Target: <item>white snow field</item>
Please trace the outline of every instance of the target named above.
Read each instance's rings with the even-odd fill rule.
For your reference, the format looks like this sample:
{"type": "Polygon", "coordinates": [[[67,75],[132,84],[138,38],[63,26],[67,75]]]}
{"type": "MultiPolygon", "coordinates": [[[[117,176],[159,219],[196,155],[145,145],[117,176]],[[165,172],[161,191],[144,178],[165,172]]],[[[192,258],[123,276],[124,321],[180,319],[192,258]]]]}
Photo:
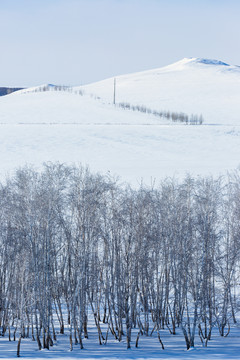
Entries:
{"type": "MultiPolygon", "coordinates": [[[[239,166],[240,162],[240,67],[228,65],[215,60],[194,59],[184,59],[177,63],[163,68],[140,73],[116,77],[116,103],[125,102],[135,105],[144,105],[154,110],[176,111],[188,114],[202,114],[205,119],[203,125],[187,125],[173,122],[149,114],[123,109],[113,105],[113,78],[68,91],[43,91],[37,88],[17,92],[0,98],[0,177],[3,178],[17,167],[31,163],[38,169],[43,162],[53,161],[88,164],[92,170],[120,176],[122,181],[130,182],[134,187],[143,182],[147,184],[160,181],[167,176],[183,177],[186,173],[216,176],[239,166]],[[81,89],[83,95],[78,94],[81,89]]],[[[223,338],[218,335],[216,329],[207,349],[202,347],[196,333],[196,349],[187,352],[180,329],[174,339],[167,330],[160,331],[166,350],[162,350],[157,338],[140,338],[138,350],[134,346],[136,335],[133,330],[133,348],[127,351],[125,342],[118,343],[110,336],[107,345],[97,346],[97,331],[92,323],[89,340],[84,340],[84,350],[80,350],[78,346],[74,346],[73,352],[69,352],[68,329],[65,335],[58,335],[58,341],[50,351],[38,351],[36,343],[24,338],[21,345],[21,357],[28,359],[102,359],[194,359],[198,360],[231,359],[240,359],[240,327],[233,327],[228,337],[223,338]]],[[[9,342],[7,337],[0,337],[0,358],[16,359],[16,342],[9,342]]]]}
{"type": "Polygon", "coordinates": [[[38,88],[20,91],[0,98],[0,144],[1,164],[0,171],[2,176],[18,166],[30,163],[38,167],[42,162],[51,161],[70,162],[88,164],[92,170],[120,176],[122,180],[137,185],[142,182],[149,184],[155,179],[161,179],[166,176],[183,176],[187,173],[206,175],[217,175],[236,168],[240,163],[240,67],[227,65],[218,61],[192,58],[194,59],[185,59],[166,67],[135,74],[116,77],[116,103],[125,102],[135,105],[144,105],[154,110],[165,110],[203,115],[204,119],[203,125],[187,125],[160,118],[153,115],[130,110],[125,110],[113,105],[113,78],[79,88],[73,88],[72,92],[62,91],[35,92],[38,88]],[[79,90],[83,91],[83,96],[78,94],[79,90]]]}
{"type": "MultiPolygon", "coordinates": [[[[208,344],[207,348],[201,346],[196,335],[196,347],[187,352],[181,330],[178,330],[175,336],[169,334],[167,330],[161,331],[161,336],[165,349],[162,349],[156,335],[149,337],[141,336],[139,342],[139,348],[135,347],[136,334],[133,330],[132,343],[132,349],[126,349],[126,341],[117,342],[110,334],[107,344],[99,345],[98,342],[96,329],[93,325],[89,332],[89,339],[83,339],[84,349],[81,350],[79,345],[74,345],[72,351],[69,350],[69,343],[68,330],[66,330],[66,335],[57,335],[57,342],[54,342],[54,346],[49,350],[45,349],[38,351],[36,341],[32,342],[31,338],[26,339],[22,339],[20,356],[24,359],[36,359],[40,360],[45,359],[68,360],[80,359],[87,360],[97,359],[102,360],[128,359],[141,360],[163,359],[172,360],[176,359],[181,360],[204,360],[232,360],[240,360],[239,330],[233,328],[227,338],[221,337],[217,333],[212,336],[212,340],[208,344]]],[[[16,359],[17,341],[8,342],[8,335],[0,339],[0,359],[16,359]]]]}
{"type": "MultiPolygon", "coordinates": [[[[144,105],[157,110],[166,110],[182,112],[189,114],[194,113],[203,114],[206,124],[240,125],[240,66],[231,66],[220,61],[197,58],[184,58],[178,62],[165,67],[133,74],[116,77],[116,102],[127,102],[134,104],[144,105]]],[[[96,95],[110,102],[113,100],[113,79],[108,79],[85,87],[86,91],[96,95]]]]}

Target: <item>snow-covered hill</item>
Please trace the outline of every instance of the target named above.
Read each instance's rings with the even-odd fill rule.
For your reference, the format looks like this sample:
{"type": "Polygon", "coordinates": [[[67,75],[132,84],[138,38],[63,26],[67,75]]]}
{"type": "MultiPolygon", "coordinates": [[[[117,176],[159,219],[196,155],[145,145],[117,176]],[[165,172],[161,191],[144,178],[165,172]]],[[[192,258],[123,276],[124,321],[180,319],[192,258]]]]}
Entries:
{"type": "MultiPolygon", "coordinates": [[[[211,124],[240,124],[240,66],[231,66],[223,62],[216,60],[197,58],[186,58],[165,67],[133,74],[116,77],[116,102],[128,102],[132,104],[143,104],[151,108],[158,110],[168,110],[180,112],[182,111],[188,114],[194,113],[203,114],[206,123],[211,124]]],[[[107,101],[112,102],[113,96],[113,89],[114,79],[112,78],[89,85],[84,87],[87,92],[94,94],[107,101]]]]}
{"type": "Polygon", "coordinates": [[[167,124],[172,122],[161,120],[155,116],[145,115],[131,111],[125,111],[117,107],[107,105],[103,102],[88,95],[81,95],[70,90],[65,90],[55,91],[51,89],[42,91],[43,86],[39,87],[23,90],[1,98],[0,103],[1,108],[0,119],[0,124],[79,124],[84,125],[95,124],[127,124],[131,125],[136,124],[167,124]]]}
{"type": "Polygon", "coordinates": [[[82,87],[59,89],[52,85],[45,85],[20,91],[0,98],[0,150],[1,158],[0,169],[1,175],[24,163],[31,163],[38,166],[44,161],[73,162],[87,164],[94,170],[120,175],[124,179],[136,185],[143,180],[149,184],[153,178],[161,179],[165,176],[177,175],[182,176],[188,172],[195,174],[218,174],[237,167],[240,163],[240,67],[228,65],[219,61],[193,58],[185,59],[163,68],[140,73],[116,77],[116,103],[125,102],[135,105],[144,105],[154,110],[167,110],[187,113],[202,114],[205,120],[203,125],[192,126],[174,122],[150,114],[124,109],[113,105],[113,79],[109,79],[82,87]]]}

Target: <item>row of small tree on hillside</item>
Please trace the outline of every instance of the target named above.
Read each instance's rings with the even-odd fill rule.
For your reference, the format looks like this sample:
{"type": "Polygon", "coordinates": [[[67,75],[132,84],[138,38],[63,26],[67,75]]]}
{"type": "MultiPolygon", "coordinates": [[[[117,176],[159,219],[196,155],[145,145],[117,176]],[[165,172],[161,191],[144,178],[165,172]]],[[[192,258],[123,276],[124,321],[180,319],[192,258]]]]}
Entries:
{"type": "Polygon", "coordinates": [[[31,89],[27,89],[24,91],[25,93],[32,92],[38,93],[39,92],[45,92],[49,91],[62,92],[74,93],[74,94],[83,96],[84,95],[84,91],[81,89],[77,90],[72,88],[73,87],[62,85],[55,85],[47,84],[31,89]]]}
{"type": "MultiPolygon", "coordinates": [[[[114,103],[115,105],[123,109],[127,110],[136,111],[147,114],[151,114],[159,118],[170,120],[174,123],[178,122],[191,125],[202,125],[204,121],[202,114],[199,115],[195,114],[189,115],[182,112],[160,111],[152,109],[143,105],[133,105],[129,103],[125,102],[114,103]]],[[[65,92],[73,93],[77,95],[83,96],[85,93],[83,89],[77,90],[71,87],[62,85],[44,85],[31,90],[34,92],[44,92],[48,91],[65,92]]],[[[90,96],[94,98],[100,100],[100,97],[92,95],[90,96]]],[[[27,88],[25,92],[30,92],[27,88]]]]}
{"type": "Polygon", "coordinates": [[[202,125],[204,121],[203,116],[201,115],[192,114],[191,116],[182,112],[159,111],[155,110],[154,110],[143,105],[132,105],[129,103],[123,102],[122,102],[115,104],[121,108],[128,110],[136,111],[148,114],[151,114],[157,117],[162,118],[169,120],[173,122],[178,122],[187,124],[192,125],[202,125]]]}

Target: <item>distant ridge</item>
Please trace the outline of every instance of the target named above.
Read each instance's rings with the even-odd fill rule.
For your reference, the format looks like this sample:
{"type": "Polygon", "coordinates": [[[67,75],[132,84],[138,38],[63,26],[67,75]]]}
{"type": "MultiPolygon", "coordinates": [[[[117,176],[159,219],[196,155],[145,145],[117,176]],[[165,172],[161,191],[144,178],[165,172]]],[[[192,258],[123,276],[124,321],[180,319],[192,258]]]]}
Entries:
{"type": "Polygon", "coordinates": [[[25,89],[23,88],[16,88],[4,87],[0,87],[0,96],[4,96],[12,93],[13,92],[25,89]]]}

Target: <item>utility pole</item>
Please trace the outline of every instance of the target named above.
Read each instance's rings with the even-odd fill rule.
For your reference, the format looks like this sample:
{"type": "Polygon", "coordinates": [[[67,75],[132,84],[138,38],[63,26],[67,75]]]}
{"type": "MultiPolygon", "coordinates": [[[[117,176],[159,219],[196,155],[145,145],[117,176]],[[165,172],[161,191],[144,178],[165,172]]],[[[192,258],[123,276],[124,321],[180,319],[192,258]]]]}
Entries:
{"type": "Polygon", "coordinates": [[[114,86],[113,101],[114,106],[116,103],[116,78],[114,78],[114,86]]]}

